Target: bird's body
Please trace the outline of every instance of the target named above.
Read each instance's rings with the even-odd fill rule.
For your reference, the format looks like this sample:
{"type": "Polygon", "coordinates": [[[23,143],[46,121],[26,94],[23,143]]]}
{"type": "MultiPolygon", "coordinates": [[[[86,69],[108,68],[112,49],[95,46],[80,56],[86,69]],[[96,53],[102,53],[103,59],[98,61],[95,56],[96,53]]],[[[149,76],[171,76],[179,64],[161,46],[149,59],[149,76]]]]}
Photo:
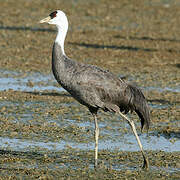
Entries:
{"type": "Polygon", "coordinates": [[[57,26],[58,32],[56,39],[53,46],[52,57],[52,70],[55,78],[61,86],[65,89],[78,101],[82,104],[86,106],[94,116],[95,124],[95,137],[96,141],[95,150],[95,166],[97,166],[98,139],[99,131],[97,120],[97,113],[98,109],[103,109],[101,110],[119,113],[122,117],[126,119],[130,125],[136,137],[142,153],[144,158],[144,166],[148,166],[148,161],[144,153],[138,136],[135,129],[134,122],[130,120],[124,115],[120,112],[128,113],[130,111],[135,111],[138,115],[141,120],[142,129],[145,124],[148,129],[149,127],[150,119],[148,106],[145,98],[143,94],[140,89],[134,86],[130,85],[112,73],[108,71],[92,65],[80,63],[69,58],[65,55],[64,48],[64,42],[68,28],[68,22],[66,16],[63,12],[58,10],[50,14],[50,16],[40,21],[42,22],[40,23],[47,22],[50,24],[54,24],[57,26]]]}
{"type": "Polygon", "coordinates": [[[53,73],[56,79],[61,86],[65,89],[78,101],[82,104],[88,107],[90,111],[96,112],[100,108],[106,111],[118,112],[120,111],[126,113],[130,112],[135,111],[142,114],[141,118],[142,126],[143,128],[144,122],[148,128],[149,126],[149,117],[148,110],[146,113],[147,104],[145,101],[144,95],[142,93],[138,88],[128,84],[124,81],[112,73],[108,71],[92,65],[80,63],[71,59],[64,55],[61,48],[59,44],[55,42],[53,46],[52,59],[52,67],[53,73]]]}

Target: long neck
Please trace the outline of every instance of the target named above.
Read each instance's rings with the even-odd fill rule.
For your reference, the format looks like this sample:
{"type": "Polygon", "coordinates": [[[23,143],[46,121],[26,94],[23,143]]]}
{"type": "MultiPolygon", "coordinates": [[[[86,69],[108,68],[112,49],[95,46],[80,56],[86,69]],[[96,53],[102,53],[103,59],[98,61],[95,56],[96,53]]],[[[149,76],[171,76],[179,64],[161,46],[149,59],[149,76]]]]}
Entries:
{"type": "Polygon", "coordinates": [[[73,69],[75,66],[75,61],[70,60],[67,56],[63,54],[61,46],[56,42],[55,42],[53,46],[52,57],[52,70],[55,78],[61,85],[61,86],[67,90],[68,90],[69,82],[70,84],[73,76],[73,69]]]}
{"type": "Polygon", "coordinates": [[[58,43],[58,44],[61,48],[63,55],[65,55],[64,48],[64,43],[66,36],[68,28],[68,25],[63,27],[62,29],[60,26],[56,25],[58,30],[58,32],[56,37],[55,42],[58,43]]]}
{"type": "Polygon", "coordinates": [[[59,43],[55,42],[53,46],[52,57],[52,70],[56,80],[61,84],[62,84],[62,81],[63,77],[62,77],[64,73],[65,64],[64,60],[65,56],[63,53],[62,48],[59,43]]]}

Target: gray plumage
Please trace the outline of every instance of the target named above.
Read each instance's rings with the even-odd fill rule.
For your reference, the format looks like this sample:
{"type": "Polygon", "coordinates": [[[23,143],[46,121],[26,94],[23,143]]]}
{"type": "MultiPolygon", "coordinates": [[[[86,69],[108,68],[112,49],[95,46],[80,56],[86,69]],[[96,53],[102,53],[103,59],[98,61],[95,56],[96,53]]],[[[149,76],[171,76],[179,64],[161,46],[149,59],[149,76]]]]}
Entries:
{"type": "Polygon", "coordinates": [[[82,104],[88,107],[91,113],[97,113],[98,109],[102,109],[105,111],[118,112],[120,111],[126,113],[134,111],[136,112],[141,120],[141,127],[143,128],[145,124],[148,130],[150,121],[149,111],[147,103],[145,98],[141,90],[134,86],[128,84],[123,80],[119,78],[110,72],[102,69],[96,66],[80,63],[76,61],[70,59],[65,55],[62,52],[61,48],[58,43],[55,42],[53,46],[52,59],[52,67],[53,73],[56,79],[61,86],[65,89],[78,101],[82,104]]]}
{"type": "Polygon", "coordinates": [[[86,106],[92,114],[94,118],[95,126],[95,156],[94,167],[97,168],[98,162],[98,144],[99,130],[97,118],[97,111],[100,109],[107,111],[119,113],[129,124],[135,136],[141,151],[144,160],[143,167],[148,169],[149,165],[148,159],[145,154],[134,124],[134,122],[124,115],[122,112],[126,114],[130,111],[135,111],[138,115],[141,121],[142,130],[145,124],[148,130],[150,122],[149,111],[148,106],[145,98],[141,90],[134,86],[130,85],[110,72],[95,66],[81,63],[70,59],[65,55],[64,48],[64,42],[68,28],[68,21],[66,16],[64,12],[58,10],[53,12],[47,17],[41,20],[40,23],[47,23],[56,25],[58,32],[55,42],[53,46],[52,59],[52,70],[55,77],[59,84],[65,89],[78,101],[82,104],[86,106]]]}

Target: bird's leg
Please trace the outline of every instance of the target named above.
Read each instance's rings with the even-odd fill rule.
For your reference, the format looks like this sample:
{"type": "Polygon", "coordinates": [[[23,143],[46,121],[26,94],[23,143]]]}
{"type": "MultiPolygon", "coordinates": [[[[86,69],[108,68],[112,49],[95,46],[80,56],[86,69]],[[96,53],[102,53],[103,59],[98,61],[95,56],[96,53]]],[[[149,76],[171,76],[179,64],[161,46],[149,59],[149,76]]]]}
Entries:
{"type": "Polygon", "coordinates": [[[93,114],[94,118],[95,128],[95,157],[94,168],[96,169],[97,168],[98,160],[98,144],[99,130],[97,119],[97,115],[95,114],[93,114]]]}
{"type": "Polygon", "coordinates": [[[143,168],[144,169],[148,169],[149,167],[149,162],[147,157],[146,157],[144,152],[143,149],[142,145],[136,130],[134,122],[128,118],[123,114],[120,112],[119,112],[122,117],[128,121],[129,125],[130,125],[133,132],[135,136],[141,151],[143,156],[144,161],[143,168]]]}

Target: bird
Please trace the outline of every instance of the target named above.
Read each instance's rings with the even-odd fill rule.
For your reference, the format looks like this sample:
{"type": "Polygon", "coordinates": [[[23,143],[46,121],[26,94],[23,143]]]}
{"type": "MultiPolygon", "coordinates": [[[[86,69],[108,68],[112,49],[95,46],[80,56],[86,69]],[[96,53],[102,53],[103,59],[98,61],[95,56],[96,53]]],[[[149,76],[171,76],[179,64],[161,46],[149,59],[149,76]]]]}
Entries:
{"type": "Polygon", "coordinates": [[[150,124],[150,113],[147,101],[144,95],[141,90],[137,87],[128,83],[124,80],[120,78],[116,75],[107,70],[101,68],[90,64],[85,64],[72,59],[68,57],[65,53],[64,48],[64,44],[68,29],[68,20],[66,15],[63,11],[59,10],[55,10],[47,17],[39,21],[39,23],[46,23],[51,24],[56,26],[57,30],[57,34],[53,45],[52,54],[52,71],[57,82],[76,100],[81,104],[87,107],[92,115],[94,120],[95,127],[94,132],[95,139],[94,160],[94,168],[98,170],[98,146],[99,130],[97,117],[97,113],[99,109],[100,109],[106,112],[111,112],[118,113],[121,117],[127,121],[131,128],[135,136],[141,152],[143,157],[143,164],[142,168],[147,169],[149,168],[149,161],[144,151],[140,140],[135,127],[134,121],[126,116],[127,113],[135,111],[139,118],[141,122],[141,131],[146,127],[148,131],[150,124]]]}

